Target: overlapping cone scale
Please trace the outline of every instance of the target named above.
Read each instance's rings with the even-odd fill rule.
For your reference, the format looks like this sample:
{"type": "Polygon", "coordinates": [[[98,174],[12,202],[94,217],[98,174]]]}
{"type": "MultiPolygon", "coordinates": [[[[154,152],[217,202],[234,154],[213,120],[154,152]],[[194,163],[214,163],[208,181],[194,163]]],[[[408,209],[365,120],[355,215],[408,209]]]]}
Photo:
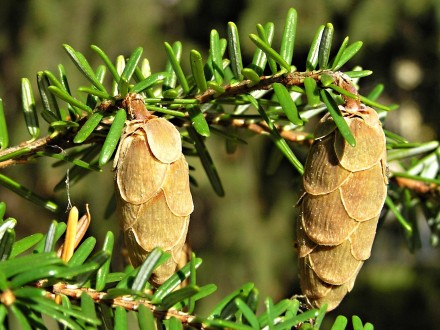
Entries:
{"type": "Polygon", "coordinates": [[[297,225],[297,243],[299,258],[300,283],[303,292],[313,306],[319,307],[326,302],[329,310],[336,308],[345,296],[353,287],[357,275],[365,260],[369,258],[380,213],[386,197],[385,138],[377,113],[372,109],[362,105],[357,113],[342,111],[344,118],[356,140],[356,146],[352,147],[343,138],[329,115],[323,116],[315,131],[315,141],[311,148],[306,162],[303,180],[303,193],[298,204],[300,209],[297,225]]]}
{"type": "Polygon", "coordinates": [[[146,119],[127,121],[114,161],[117,210],[131,263],[136,267],[142,263],[153,248],[160,247],[172,256],[167,262],[154,271],[152,281],[156,284],[161,284],[174,273],[181,256],[187,233],[190,215],[193,210],[193,203],[189,185],[189,179],[188,166],[182,153],[180,135],[176,128],[165,119],[150,116],[146,119]]]}

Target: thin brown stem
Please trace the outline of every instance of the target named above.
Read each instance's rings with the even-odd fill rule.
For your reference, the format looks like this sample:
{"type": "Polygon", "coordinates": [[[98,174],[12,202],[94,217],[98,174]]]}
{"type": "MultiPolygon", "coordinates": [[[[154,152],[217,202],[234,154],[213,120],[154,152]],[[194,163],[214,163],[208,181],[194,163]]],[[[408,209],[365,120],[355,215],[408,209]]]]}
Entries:
{"type": "MultiPolygon", "coordinates": [[[[39,139],[31,142],[26,142],[16,146],[0,151],[0,169],[14,165],[26,163],[33,159],[36,153],[40,151],[44,151],[53,152],[57,150],[58,152],[78,145],[73,143],[73,139],[75,131],[68,131],[64,132],[59,132],[39,139]]],[[[225,93],[221,94],[218,98],[226,98],[248,93],[255,90],[260,90],[269,89],[273,83],[278,82],[288,86],[302,86],[305,77],[311,77],[319,82],[320,78],[322,74],[332,75],[336,81],[341,81],[341,73],[329,71],[312,71],[310,72],[294,72],[286,74],[280,74],[272,76],[263,76],[258,84],[252,85],[250,81],[246,80],[238,84],[230,85],[225,86],[225,93]]],[[[118,107],[127,107],[126,100],[122,100],[104,102],[99,105],[99,111],[107,112],[118,107]]],[[[216,98],[216,92],[209,88],[207,91],[194,97],[200,103],[206,103],[216,98]]],[[[229,121],[229,125],[243,127],[253,131],[259,131],[258,126],[245,124],[240,126],[237,121],[229,121]]],[[[291,133],[285,133],[280,131],[284,137],[291,141],[296,142],[302,141],[291,133]]],[[[83,118],[79,123],[81,127],[87,118],[83,118]]],[[[132,108],[126,110],[133,116],[132,108]]],[[[86,143],[94,142],[87,139],[86,143]]],[[[263,131],[268,131],[264,127],[263,131]]]]}
{"type": "MultiPolygon", "coordinates": [[[[215,119],[209,122],[214,125],[229,126],[246,129],[256,134],[270,136],[270,129],[267,124],[263,121],[248,121],[244,119],[215,119]]],[[[286,129],[280,125],[274,125],[282,137],[286,140],[291,142],[304,144],[309,145],[314,141],[310,138],[310,134],[306,132],[296,131],[286,129]]]]}
{"type": "MultiPolygon", "coordinates": [[[[282,74],[271,76],[262,76],[257,84],[252,84],[251,80],[245,80],[237,84],[229,85],[225,86],[225,92],[218,96],[218,98],[232,97],[238,95],[247,94],[256,90],[265,90],[270,88],[273,83],[281,83],[287,87],[296,86],[301,86],[307,76],[319,81],[322,74],[333,75],[337,81],[341,75],[339,72],[325,71],[312,71],[310,72],[293,72],[286,74],[282,74]]],[[[201,103],[206,103],[217,98],[217,92],[212,89],[208,89],[202,94],[195,96],[195,98],[201,103]]]]}
{"type": "Polygon", "coordinates": [[[195,316],[174,309],[164,310],[158,310],[158,308],[149,301],[145,299],[140,299],[132,300],[125,296],[110,299],[106,299],[106,292],[101,292],[86,288],[71,288],[65,283],[58,283],[53,286],[53,292],[47,294],[48,298],[55,299],[56,296],[62,294],[75,299],[79,299],[82,294],[87,294],[93,299],[95,303],[101,303],[113,306],[119,306],[129,310],[138,310],[140,305],[143,305],[151,310],[151,311],[157,319],[167,319],[174,317],[180,320],[184,324],[188,324],[195,320],[195,316]]]}
{"type": "Polygon", "coordinates": [[[395,182],[399,187],[406,188],[413,191],[418,195],[422,197],[439,196],[440,194],[440,186],[434,183],[429,184],[424,182],[418,181],[410,178],[398,177],[395,176],[390,179],[395,182]]]}

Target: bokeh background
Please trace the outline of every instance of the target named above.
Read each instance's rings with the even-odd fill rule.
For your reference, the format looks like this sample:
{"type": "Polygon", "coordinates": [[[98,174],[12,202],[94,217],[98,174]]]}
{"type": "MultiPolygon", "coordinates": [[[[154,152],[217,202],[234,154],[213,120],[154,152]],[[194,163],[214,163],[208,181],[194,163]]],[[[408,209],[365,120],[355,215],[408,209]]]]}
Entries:
{"type": "MultiPolygon", "coordinates": [[[[412,141],[427,141],[439,138],[440,126],[440,2],[436,0],[311,0],[307,1],[267,0],[244,1],[240,0],[205,1],[199,0],[118,0],[112,1],[60,0],[2,0],[0,7],[0,95],[4,102],[12,146],[28,139],[20,104],[20,78],[29,77],[37,94],[36,72],[47,69],[56,72],[59,62],[65,66],[73,90],[85,82],[78,74],[61,46],[64,42],[84,53],[93,66],[101,64],[98,57],[88,47],[93,43],[105,50],[112,59],[120,54],[129,55],[137,46],[142,46],[154,72],[162,70],[165,62],[164,42],[182,41],[185,55],[193,48],[207,54],[210,29],[215,28],[225,37],[227,21],[236,21],[242,40],[243,53],[248,62],[255,48],[246,36],[255,32],[256,23],[274,22],[276,29],[274,44],[278,46],[287,9],[294,6],[298,12],[298,21],[294,63],[300,70],[304,69],[308,48],[318,26],[330,22],[335,26],[334,45],[338,45],[347,34],[351,41],[362,40],[365,46],[351,62],[375,73],[361,82],[361,93],[366,94],[379,82],[387,86],[381,102],[399,104],[401,109],[389,115],[385,126],[412,141]]],[[[273,150],[269,141],[261,137],[250,137],[248,146],[241,146],[234,155],[226,155],[223,141],[213,138],[207,141],[227,194],[222,199],[214,194],[197,159],[188,160],[197,169],[193,174],[200,186],[193,188],[195,207],[190,226],[189,241],[193,249],[204,261],[198,276],[201,284],[217,283],[219,291],[207,300],[199,312],[207,312],[219,298],[246,282],[255,282],[262,297],[271,296],[275,301],[300,293],[293,245],[296,211],[294,205],[298,196],[298,174],[285,162],[272,175],[267,172],[268,160],[273,150]]],[[[376,329],[438,329],[440,325],[440,262],[438,249],[429,246],[429,233],[424,218],[418,219],[422,240],[421,248],[412,253],[408,250],[402,229],[393,218],[385,220],[378,233],[372,256],[361,271],[354,289],[337,310],[329,315],[329,320],[340,314],[348,316],[355,314],[376,325],[376,329]]],[[[68,199],[82,210],[88,202],[94,219],[90,234],[102,239],[106,230],[118,231],[117,220],[108,212],[113,188],[111,165],[107,165],[102,173],[93,173],[70,189],[54,192],[53,188],[66,173],[67,167],[51,168],[53,161],[40,160],[30,165],[8,168],[3,172],[39,194],[60,203],[60,213],[54,214],[44,210],[0,187],[0,199],[8,205],[7,215],[18,219],[19,237],[36,232],[46,232],[52,219],[65,220],[68,199]]],[[[183,64],[188,69],[189,57],[184,55],[183,64]]],[[[307,150],[297,149],[303,160],[307,150]]],[[[44,123],[40,121],[45,135],[44,123]]],[[[121,266],[115,262],[114,269],[121,266]]]]}

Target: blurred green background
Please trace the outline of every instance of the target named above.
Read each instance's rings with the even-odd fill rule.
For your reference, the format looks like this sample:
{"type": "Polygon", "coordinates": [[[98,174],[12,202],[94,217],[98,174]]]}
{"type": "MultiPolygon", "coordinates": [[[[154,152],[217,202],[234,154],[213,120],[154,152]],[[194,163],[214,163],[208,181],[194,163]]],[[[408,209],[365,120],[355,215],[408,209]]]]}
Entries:
{"type": "MultiPolygon", "coordinates": [[[[85,82],[77,73],[61,46],[64,42],[84,53],[95,68],[101,62],[88,46],[95,44],[105,50],[112,59],[120,54],[129,55],[133,49],[141,45],[153,71],[162,71],[165,61],[163,42],[182,41],[184,48],[184,66],[188,69],[190,49],[197,49],[206,55],[210,30],[214,28],[225,37],[227,21],[236,21],[242,40],[243,51],[248,63],[254,49],[246,35],[255,32],[256,23],[274,22],[276,29],[275,45],[279,45],[286,12],[292,6],[299,12],[294,63],[300,71],[304,69],[309,45],[318,26],[330,22],[335,26],[335,46],[348,34],[351,41],[362,40],[365,46],[351,62],[374,71],[374,75],[364,79],[361,85],[361,93],[366,94],[379,82],[387,86],[381,102],[400,104],[400,109],[389,116],[386,123],[387,128],[401,134],[411,141],[426,141],[439,138],[440,126],[440,2],[436,0],[312,0],[308,1],[266,0],[247,1],[239,0],[208,1],[194,0],[117,1],[55,0],[2,0],[0,14],[0,95],[3,99],[13,146],[28,139],[20,104],[20,77],[30,77],[36,94],[36,72],[47,69],[56,72],[58,63],[65,65],[72,91],[85,82]]],[[[255,282],[262,297],[269,296],[276,300],[300,293],[293,244],[299,176],[286,161],[271,176],[267,172],[268,157],[273,153],[271,142],[261,137],[250,137],[248,146],[241,146],[234,155],[226,155],[223,141],[212,137],[208,143],[224,185],[227,197],[219,198],[212,192],[197,158],[187,160],[197,169],[193,174],[200,186],[193,189],[195,206],[188,239],[193,249],[204,261],[198,276],[201,284],[217,283],[219,291],[206,301],[200,312],[206,312],[218,299],[247,281],[255,282]]],[[[438,329],[440,322],[440,262],[438,250],[430,247],[428,228],[423,218],[418,219],[423,246],[413,254],[408,251],[403,233],[395,220],[391,218],[385,221],[378,232],[372,256],[360,273],[354,290],[330,316],[358,314],[363,321],[370,321],[379,329],[438,329]]],[[[102,173],[93,173],[67,191],[52,192],[54,187],[66,173],[67,167],[52,168],[52,161],[40,160],[32,164],[5,169],[5,173],[41,195],[54,200],[61,206],[60,213],[55,215],[39,208],[0,187],[0,199],[7,203],[9,216],[17,218],[19,235],[47,231],[51,219],[65,220],[69,195],[73,204],[84,210],[84,204],[89,202],[93,218],[91,234],[103,239],[106,230],[119,230],[114,215],[105,216],[113,190],[111,165],[107,165],[102,173]]],[[[307,150],[296,147],[297,154],[304,160],[307,150]]],[[[115,262],[114,269],[121,266],[115,262]]]]}

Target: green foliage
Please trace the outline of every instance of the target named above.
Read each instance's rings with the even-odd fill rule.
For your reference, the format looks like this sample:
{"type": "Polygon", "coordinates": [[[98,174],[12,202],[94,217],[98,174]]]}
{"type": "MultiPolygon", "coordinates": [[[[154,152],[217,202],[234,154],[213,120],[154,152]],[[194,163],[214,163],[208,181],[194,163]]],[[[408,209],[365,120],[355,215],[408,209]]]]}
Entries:
{"type": "MultiPolygon", "coordinates": [[[[104,245],[93,254],[96,239],[92,236],[82,242],[67,264],[62,261],[53,250],[53,246],[67,227],[62,223],[55,223],[45,235],[36,234],[15,242],[14,228],[16,221],[1,219],[0,230],[3,234],[0,240],[0,247],[5,247],[0,266],[0,288],[2,323],[15,322],[25,329],[31,329],[44,324],[43,316],[49,317],[69,329],[95,328],[95,327],[127,329],[127,310],[138,310],[138,325],[140,329],[151,329],[150,325],[155,322],[171,329],[184,325],[188,327],[221,327],[235,329],[258,329],[266,327],[277,329],[288,329],[300,325],[302,329],[308,326],[318,329],[325,314],[325,307],[319,310],[300,311],[300,301],[293,299],[286,299],[274,304],[270,298],[265,300],[266,310],[257,314],[257,308],[259,299],[258,292],[253,283],[247,283],[227,296],[216,305],[207,317],[193,316],[184,312],[192,303],[200,304],[202,299],[216,291],[216,286],[212,284],[200,286],[193,280],[190,285],[175,290],[184,280],[196,278],[196,270],[201,264],[201,260],[193,255],[192,260],[153,292],[148,282],[153,270],[165,260],[161,249],[155,249],[138,269],[133,270],[128,267],[124,273],[112,273],[107,265],[113,251],[112,234],[108,233],[104,245]],[[58,304],[53,300],[55,296],[61,297],[62,305],[58,304]],[[109,303],[115,306],[113,312],[105,308],[109,303]],[[38,246],[52,246],[43,250],[38,246]],[[127,294],[131,296],[130,303],[126,299],[127,294]],[[107,324],[105,320],[110,320],[112,324],[107,324]],[[161,319],[167,315],[169,320],[161,319]]],[[[345,317],[340,316],[331,329],[344,329],[347,322],[345,317]]],[[[356,329],[363,329],[360,319],[356,317],[352,321],[356,329]]]]}
{"type": "MultiPolygon", "coordinates": [[[[217,30],[212,31],[209,41],[209,57],[204,61],[200,51],[191,50],[189,57],[191,72],[184,73],[182,43],[165,44],[167,63],[163,71],[150,73],[147,59],[142,59],[143,49],[138,46],[127,59],[119,56],[114,64],[105,52],[95,45],[91,48],[104,63],[94,69],[83,54],[68,45],[63,45],[65,50],[87,83],[77,88],[80,93],[72,93],[63,66],[58,66],[58,73],[43,71],[37,74],[38,89],[42,102],[41,118],[49,125],[48,135],[40,139],[39,115],[28,79],[22,81],[22,102],[26,125],[32,140],[9,148],[7,127],[2,102],[0,109],[0,168],[45,157],[51,157],[74,164],[69,175],[72,184],[82,179],[89,170],[101,171],[102,167],[113,158],[125,121],[131,117],[121,102],[130,93],[140,93],[148,110],[171,121],[181,129],[185,155],[198,157],[215,192],[222,197],[225,193],[221,179],[205,142],[211,133],[223,137],[227,150],[234,150],[233,145],[244,141],[242,137],[229,128],[238,128],[269,136],[275,145],[298,172],[303,174],[303,167],[292,147],[300,139],[288,138],[289,133],[303,133],[304,124],[326,111],[330,113],[343,137],[353,146],[355,141],[338,108],[348,99],[357,99],[358,79],[370,75],[371,71],[358,69],[337,73],[361,49],[362,41],[350,43],[347,36],[336,52],[332,50],[334,27],[329,23],[319,27],[309,49],[306,63],[292,63],[296,37],[297,15],[295,9],[289,9],[279,51],[273,44],[274,24],[257,25],[257,34],[250,34],[249,38],[257,47],[251,62],[244,67],[239,34],[235,23],[228,23],[227,39],[222,39],[217,30]],[[64,153],[48,152],[46,146],[59,145],[64,153]],[[297,71],[297,67],[306,67],[306,72],[297,71]],[[347,82],[355,89],[346,89],[347,82]]],[[[16,322],[24,329],[43,327],[43,316],[48,316],[67,328],[75,329],[96,327],[124,329],[128,327],[128,311],[135,310],[140,329],[149,329],[155,323],[167,329],[180,329],[184,326],[241,329],[320,329],[326,308],[306,310],[297,299],[285,299],[275,303],[269,298],[264,298],[264,311],[256,311],[260,301],[258,290],[253,283],[247,283],[220,301],[206,317],[197,315],[197,305],[216,290],[215,284],[198,285],[196,271],[203,261],[193,255],[192,259],[158,288],[152,288],[148,281],[154,269],[169,257],[157,248],[138,269],[127,268],[124,272],[111,272],[110,262],[114,244],[113,232],[107,233],[104,245],[93,254],[97,240],[91,236],[81,243],[68,263],[64,263],[54,252],[55,245],[66,229],[64,223],[54,222],[46,234],[35,234],[16,241],[14,228],[17,220],[4,218],[6,204],[0,202],[0,299],[0,324],[16,322]],[[61,297],[60,304],[54,302],[54,295],[61,297]],[[178,288],[187,279],[190,285],[178,288]],[[130,296],[129,304],[125,296],[130,296]]],[[[411,248],[416,248],[419,235],[413,215],[415,205],[426,215],[431,232],[431,243],[436,246],[440,230],[440,204],[438,199],[440,150],[438,141],[411,143],[394,133],[386,132],[389,161],[395,165],[390,173],[390,188],[383,217],[392,212],[402,226],[411,248]]],[[[53,211],[59,207],[4,174],[0,174],[0,185],[43,207],[53,211]]],[[[367,96],[358,96],[362,102],[376,108],[383,121],[392,107],[375,102],[384,88],[378,86],[367,96]]],[[[354,315],[351,322],[354,329],[373,329],[370,323],[365,324],[354,315]]],[[[346,329],[348,319],[339,315],[330,329],[346,329]]],[[[310,134],[303,134],[305,140],[313,139],[310,134]]]]}

